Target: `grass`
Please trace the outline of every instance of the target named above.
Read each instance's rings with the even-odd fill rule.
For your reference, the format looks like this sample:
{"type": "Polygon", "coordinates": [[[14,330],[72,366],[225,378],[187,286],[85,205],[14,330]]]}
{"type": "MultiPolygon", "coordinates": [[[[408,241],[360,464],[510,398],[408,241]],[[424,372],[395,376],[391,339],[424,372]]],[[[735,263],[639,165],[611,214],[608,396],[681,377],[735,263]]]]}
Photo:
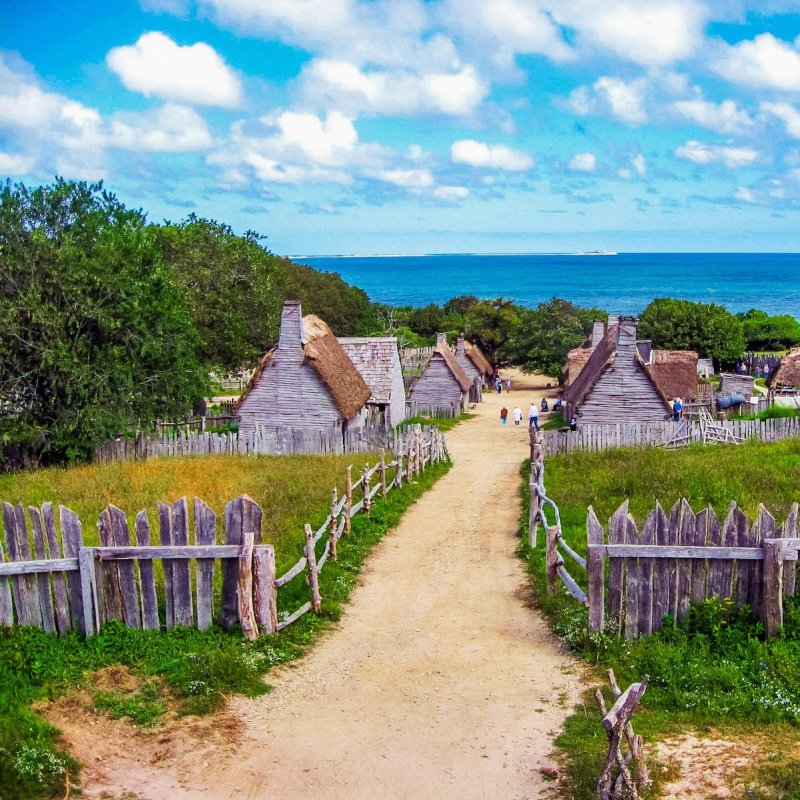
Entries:
{"type": "MultiPolygon", "coordinates": [[[[164,717],[161,709],[172,708],[179,714],[203,714],[218,708],[231,693],[254,696],[270,691],[262,677],[275,665],[300,657],[319,635],[341,616],[343,606],[356,583],[360,567],[373,546],[398,523],[403,513],[449,469],[448,462],[435,465],[384,499],[376,499],[370,518],[359,514],[353,520],[351,535],[339,541],[338,561],[328,561],[319,579],[323,601],[320,615],[308,614],[281,633],[262,637],[249,645],[237,631],[176,629],[165,632],[129,630],[119,623],[105,624],[99,635],[86,640],[75,632],[63,637],[48,636],[36,628],[0,628],[0,800],[36,800],[40,798],[63,797],[65,776],[69,772],[73,786],[78,782],[79,767],[60,746],[57,731],[30,708],[35,702],[55,698],[76,687],[92,690],[95,707],[113,716],[126,716],[138,724],[155,725],[164,717]],[[98,671],[121,664],[139,679],[136,687],[95,691],[98,671]]],[[[307,598],[308,589],[299,577],[279,591],[279,606],[294,609],[307,598]]],[[[304,519],[311,510],[320,522],[325,517],[329,500],[327,483],[333,472],[321,472],[325,482],[315,506],[304,500],[304,519]]],[[[281,508],[284,515],[300,513],[261,494],[267,509],[281,508]]],[[[301,555],[300,539],[287,555],[292,562],[301,555]]],[[[204,480],[207,493],[214,488],[211,476],[204,480]]],[[[281,470],[285,474],[295,473],[292,463],[281,470]]],[[[263,466],[271,462],[260,459],[248,459],[263,466]]]]}
{"type": "Polygon", "coordinates": [[[408,418],[398,427],[403,427],[407,425],[417,424],[437,427],[441,432],[448,432],[462,422],[473,417],[475,415],[468,412],[461,412],[456,418],[443,418],[423,416],[416,416],[408,418]]]}
{"type": "MultiPolygon", "coordinates": [[[[785,726],[795,747],[800,740],[800,607],[796,600],[787,601],[782,636],[765,642],[761,625],[751,621],[748,609],[737,611],[730,602],[708,601],[693,607],[685,626],[677,626],[667,619],[662,633],[630,642],[619,639],[610,623],[603,632],[587,634],[587,612],[563,591],[551,597],[546,594],[543,546],[532,550],[527,546],[527,485],[529,465],[524,465],[522,492],[524,507],[520,552],[527,565],[537,600],[560,639],[597,668],[596,679],[612,703],[603,671],[611,666],[624,687],[649,673],[651,682],[634,726],[650,743],[676,733],[734,726],[736,734],[769,736],[773,725],[785,726]]],[[[625,499],[629,499],[631,512],[639,524],[659,499],[667,508],[679,497],[688,497],[695,511],[710,503],[721,516],[734,498],[752,520],[761,501],[780,521],[800,492],[800,441],[787,440],[776,444],[755,443],[736,447],[696,447],[680,451],[622,450],[554,456],[546,460],[545,485],[560,509],[564,535],[574,549],[584,553],[586,508],[591,503],[604,522],[625,499]]],[[[557,743],[565,758],[568,773],[563,796],[580,800],[592,798],[607,744],[591,690],[587,692],[581,709],[570,717],[557,743]]],[[[761,775],[753,778],[761,797],[789,798],[799,795],[781,794],[781,770],[767,770],[775,779],[776,789],[761,775]]],[[[665,771],[659,766],[653,772],[656,793],[665,771]]],[[[787,774],[793,776],[796,766],[789,766],[787,774]]],[[[580,580],[581,570],[569,570],[580,580]]]]}
{"type": "Polygon", "coordinates": [[[775,406],[771,406],[755,414],[743,414],[731,416],[731,419],[744,420],[763,420],[781,418],[793,418],[798,416],[798,409],[789,407],[775,406]]]}

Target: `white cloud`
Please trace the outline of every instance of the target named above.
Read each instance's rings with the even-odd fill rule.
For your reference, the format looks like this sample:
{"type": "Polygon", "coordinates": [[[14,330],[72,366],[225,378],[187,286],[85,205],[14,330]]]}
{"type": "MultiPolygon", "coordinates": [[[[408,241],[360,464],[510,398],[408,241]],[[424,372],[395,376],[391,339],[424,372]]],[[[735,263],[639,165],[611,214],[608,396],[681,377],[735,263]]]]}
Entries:
{"type": "Polygon", "coordinates": [[[745,85],[791,91],[800,91],[800,54],[797,40],[791,45],[767,32],[750,39],[725,48],[724,52],[711,64],[716,71],[731,82],[745,85]]]}
{"type": "Polygon", "coordinates": [[[752,192],[748,188],[744,187],[738,187],[735,193],[735,198],[738,200],[749,203],[755,203],[756,199],[752,192]]]}
{"type": "Polygon", "coordinates": [[[714,163],[720,163],[731,169],[749,166],[758,159],[760,153],[752,148],[705,144],[698,141],[690,141],[675,150],[675,155],[679,158],[687,160],[699,165],[704,165],[714,163]]]}
{"type": "Polygon", "coordinates": [[[9,176],[19,176],[27,174],[31,171],[35,163],[35,158],[13,153],[0,152],[0,175],[9,176]]]}
{"type": "Polygon", "coordinates": [[[111,120],[109,145],[121,149],[156,152],[187,152],[207,149],[212,143],[212,137],[205,122],[195,110],[189,107],[175,104],[167,104],[157,110],[140,114],[121,114],[111,120]]]}
{"type": "Polygon", "coordinates": [[[628,82],[612,76],[602,76],[596,80],[592,87],[582,86],[573,90],[568,99],[568,105],[574,113],[584,116],[600,112],[608,113],[632,125],[638,125],[647,121],[648,116],[645,109],[644,96],[647,85],[646,79],[641,78],[628,82]]]}
{"type": "Polygon", "coordinates": [[[531,156],[525,152],[513,149],[501,144],[489,145],[473,140],[460,140],[453,143],[451,147],[451,157],[454,162],[467,164],[475,167],[490,168],[512,171],[523,171],[531,168],[534,162],[531,156]]]}
{"type": "Polygon", "coordinates": [[[647,167],[645,157],[641,154],[637,154],[631,158],[631,163],[638,175],[641,177],[645,176],[647,172],[647,167]]]}
{"type": "Polygon", "coordinates": [[[323,106],[336,108],[350,113],[399,114],[439,113],[448,115],[463,116],[471,114],[487,95],[490,88],[472,66],[459,66],[453,71],[421,73],[410,70],[365,70],[346,60],[315,59],[303,69],[301,80],[305,101],[323,106]]]}
{"type": "Polygon", "coordinates": [[[775,102],[763,102],[760,107],[762,111],[776,117],[784,122],[788,134],[793,138],[800,139],[800,112],[793,106],[787,103],[775,102]]]}
{"type": "Polygon", "coordinates": [[[430,171],[426,169],[393,169],[374,172],[373,177],[399,187],[415,190],[425,189],[434,185],[434,178],[430,171]]]}
{"type": "Polygon", "coordinates": [[[578,153],[572,157],[568,164],[570,170],[582,172],[595,172],[597,164],[595,155],[592,153],[578,153]]]}
{"type": "Polygon", "coordinates": [[[632,172],[628,167],[624,167],[619,169],[617,173],[619,177],[626,180],[630,180],[633,176],[632,172]]]}
{"type": "Polygon", "coordinates": [[[471,194],[468,188],[461,186],[454,186],[444,185],[436,188],[433,192],[433,196],[438,199],[448,202],[456,202],[467,198],[471,194]]]}
{"type": "Polygon", "coordinates": [[[702,126],[723,134],[737,134],[749,130],[753,125],[753,120],[747,112],[738,108],[735,101],[728,99],[718,104],[699,99],[675,101],[671,105],[671,109],[680,116],[702,126]]]}
{"type": "Polygon", "coordinates": [[[149,32],[141,36],[134,45],[113,48],[107,55],[106,61],[110,69],[117,74],[126,88],[147,95],[185,103],[230,107],[239,105],[242,93],[239,78],[213,48],[203,42],[181,47],[162,32],[149,32]]]}

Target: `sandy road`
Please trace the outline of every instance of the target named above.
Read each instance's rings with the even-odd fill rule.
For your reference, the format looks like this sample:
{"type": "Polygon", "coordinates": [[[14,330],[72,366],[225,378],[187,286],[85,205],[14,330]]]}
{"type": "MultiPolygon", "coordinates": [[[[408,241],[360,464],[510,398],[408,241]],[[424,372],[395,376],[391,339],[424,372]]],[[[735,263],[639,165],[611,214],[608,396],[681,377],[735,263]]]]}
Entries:
{"type": "MultiPolygon", "coordinates": [[[[127,752],[109,752],[96,767],[88,766],[83,784],[88,797],[131,792],[150,800],[253,798],[314,798],[320,800],[375,798],[496,798],[521,799],[547,796],[549,785],[537,770],[547,763],[554,736],[579,694],[579,668],[560,650],[538,615],[526,605],[524,567],[514,555],[519,512],[518,469],[528,450],[526,423],[500,428],[499,407],[519,404],[525,417],[530,400],[544,393],[534,390],[536,378],[519,377],[522,388],[500,396],[488,393],[473,419],[458,426],[448,437],[454,468],[408,511],[398,528],[374,550],[337,630],[322,639],[305,659],[268,676],[275,692],[257,700],[234,699],[231,711],[238,730],[236,748],[216,746],[213,730],[202,745],[179,736],[160,743],[164,753],[155,758],[159,742],[127,752]]],[[[67,735],[78,757],[85,761],[80,736],[67,735]]]]}

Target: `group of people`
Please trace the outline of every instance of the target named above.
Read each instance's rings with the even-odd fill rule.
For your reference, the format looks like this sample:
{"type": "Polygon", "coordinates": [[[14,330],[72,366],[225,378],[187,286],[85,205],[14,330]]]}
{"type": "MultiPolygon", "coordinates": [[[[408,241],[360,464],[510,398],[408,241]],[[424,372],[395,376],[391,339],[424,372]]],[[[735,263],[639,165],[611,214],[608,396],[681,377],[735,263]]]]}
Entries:
{"type": "MultiPolygon", "coordinates": [[[[545,413],[551,410],[545,397],[541,402],[541,408],[537,407],[535,400],[531,403],[528,414],[529,423],[529,427],[539,431],[539,420],[540,412],[545,413]]],[[[522,409],[518,406],[513,409],[512,415],[515,426],[520,426],[522,418],[522,409]]],[[[506,426],[508,421],[509,412],[506,406],[502,406],[500,413],[501,426],[506,426]]],[[[560,398],[557,398],[553,406],[552,411],[557,412],[561,410],[562,406],[562,402],[560,398]]]]}
{"type": "Polygon", "coordinates": [[[494,378],[494,386],[497,393],[501,395],[503,388],[504,386],[508,394],[511,390],[511,380],[507,379],[503,380],[499,373],[495,373],[494,378]]]}

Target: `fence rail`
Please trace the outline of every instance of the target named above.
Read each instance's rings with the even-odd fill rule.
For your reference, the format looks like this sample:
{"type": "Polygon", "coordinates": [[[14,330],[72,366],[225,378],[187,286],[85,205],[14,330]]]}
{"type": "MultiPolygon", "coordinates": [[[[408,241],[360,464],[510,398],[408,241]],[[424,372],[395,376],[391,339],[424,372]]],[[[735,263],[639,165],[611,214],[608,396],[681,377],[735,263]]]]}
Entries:
{"type": "Polygon", "coordinates": [[[239,623],[246,638],[279,631],[311,610],[318,611],[321,603],[318,575],[329,559],[336,561],[338,539],[349,534],[353,517],[358,513],[369,514],[378,492],[383,497],[431,465],[448,458],[446,439],[437,429],[410,425],[397,439],[397,454],[388,462],[384,453],[374,466],[367,465],[355,481],[349,466],[344,496],[339,501],[335,488],[328,516],[315,535],[307,524],[304,554],[284,575],[276,576],[274,546],[261,543],[262,508],[245,494],[227,504],[222,525],[215,514],[199,497],[194,499],[194,544],[190,544],[188,498],[158,506],[158,541],[154,543],[147,514],[140,511],[131,530],[126,513],[112,504],[101,513],[98,525],[100,546],[84,545],[81,519],[66,506],[58,506],[58,527],[52,503],[27,507],[3,503],[2,514],[7,562],[0,544],[0,625],[34,626],[61,635],[74,628],[93,636],[104,622],[115,619],[132,628],[156,629],[180,626],[207,629],[216,617],[225,628],[239,623]],[[310,588],[310,600],[281,618],[278,613],[278,589],[304,573],[310,588]],[[214,601],[215,572],[220,561],[221,591],[218,606],[214,601]],[[163,585],[157,586],[153,562],[160,561],[163,568],[163,585]],[[217,544],[217,528],[222,527],[224,544],[217,544]],[[327,532],[321,555],[317,558],[318,544],[327,532]],[[354,503],[353,493],[361,492],[361,499],[354,503]]]}

